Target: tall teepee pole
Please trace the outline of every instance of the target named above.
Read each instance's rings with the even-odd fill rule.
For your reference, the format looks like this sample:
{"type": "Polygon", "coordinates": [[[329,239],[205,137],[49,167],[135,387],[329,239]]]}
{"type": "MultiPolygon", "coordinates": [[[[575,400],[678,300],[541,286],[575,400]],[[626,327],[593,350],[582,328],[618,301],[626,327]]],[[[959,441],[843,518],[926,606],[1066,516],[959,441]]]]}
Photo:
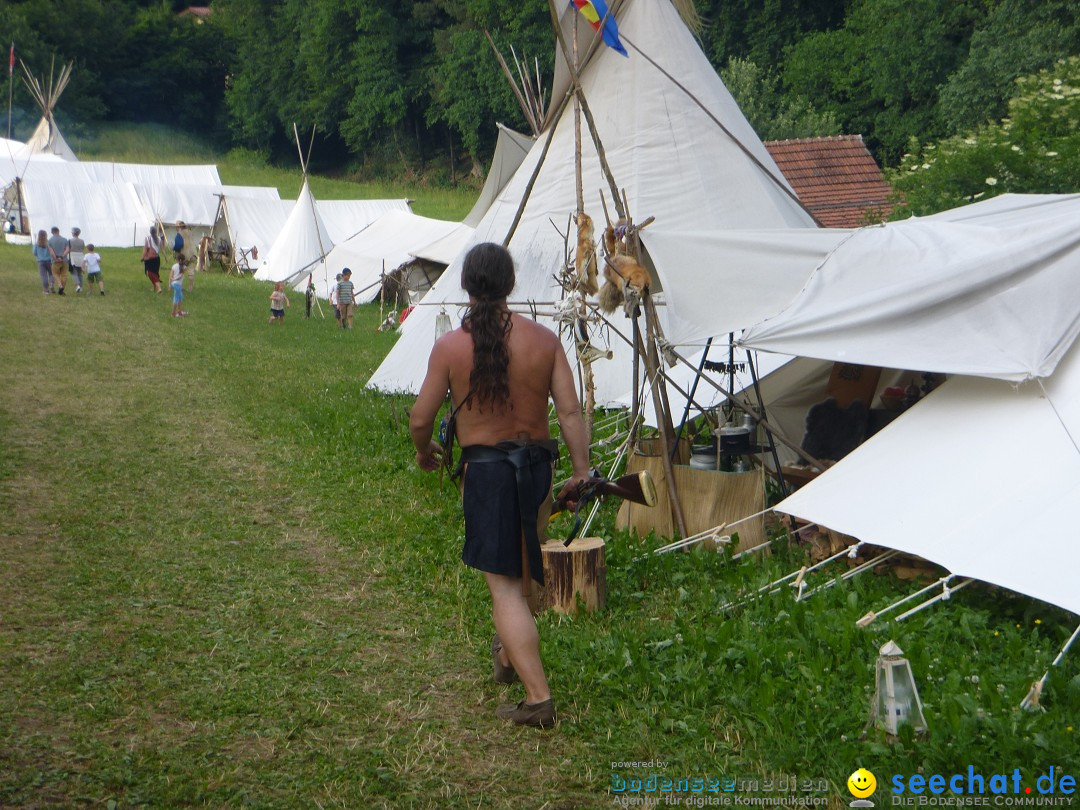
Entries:
{"type": "MultiPolygon", "coordinates": [[[[582,239],[582,217],[585,213],[582,170],[581,115],[581,89],[575,82],[574,105],[575,176],[577,222],[578,226],[578,240],[582,239]]],[[[584,415],[588,435],[592,435],[595,410],[596,388],[591,359],[581,361],[583,387],[584,391],[584,415]]],[[[585,350],[589,345],[589,332],[587,324],[588,309],[583,296],[578,311],[578,329],[574,331],[579,357],[585,357],[585,350]]],[[[577,73],[579,69],[578,29],[575,18],[572,43],[573,73],[577,73]]],[[[585,268],[576,268],[580,279],[585,268]]]]}
{"type": "Polygon", "coordinates": [[[14,45],[12,41],[9,53],[9,93],[8,116],[7,137],[10,141],[12,132],[12,111],[13,89],[14,53],[14,45]]]}
{"type": "Polygon", "coordinates": [[[316,235],[319,242],[320,255],[324,259],[328,252],[322,242],[321,237],[322,236],[321,229],[318,227],[319,223],[314,197],[308,184],[308,168],[315,135],[315,128],[314,124],[306,160],[300,144],[297,127],[294,121],[293,127],[294,129],[294,135],[298,149],[302,170],[303,184],[307,185],[308,193],[308,200],[312,215],[316,225],[316,235]]]}
{"type": "MultiPolygon", "coordinates": [[[[557,37],[563,45],[562,52],[573,80],[572,84],[574,111],[574,138],[576,213],[575,220],[578,230],[578,240],[592,239],[591,226],[586,226],[582,172],[581,112],[584,99],[577,77],[579,65],[578,30],[576,16],[574,20],[571,52],[567,49],[563,40],[560,20],[553,0],[549,0],[549,10],[553,27],[557,37]],[[583,229],[587,229],[587,234],[582,233],[583,229]]],[[[581,372],[584,400],[583,405],[586,428],[591,436],[595,409],[595,382],[591,360],[587,354],[590,338],[587,322],[588,308],[582,295],[573,329],[575,344],[581,372]]],[[[582,278],[585,271],[583,267],[576,267],[578,278],[582,278]]]]}

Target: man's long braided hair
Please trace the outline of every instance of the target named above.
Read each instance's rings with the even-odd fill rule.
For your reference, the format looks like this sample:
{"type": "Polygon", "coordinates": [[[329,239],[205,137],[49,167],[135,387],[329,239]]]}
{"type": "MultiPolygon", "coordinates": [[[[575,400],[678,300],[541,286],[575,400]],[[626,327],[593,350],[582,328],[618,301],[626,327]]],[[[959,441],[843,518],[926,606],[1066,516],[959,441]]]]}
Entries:
{"type": "Polygon", "coordinates": [[[462,329],[472,336],[474,346],[472,370],[470,376],[470,390],[480,409],[510,407],[508,336],[511,328],[511,314],[504,306],[504,301],[514,287],[515,279],[513,259],[505,248],[497,244],[488,242],[479,244],[470,249],[463,262],[462,286],[471,297],[473,302],[462,319],[462,329]]]}

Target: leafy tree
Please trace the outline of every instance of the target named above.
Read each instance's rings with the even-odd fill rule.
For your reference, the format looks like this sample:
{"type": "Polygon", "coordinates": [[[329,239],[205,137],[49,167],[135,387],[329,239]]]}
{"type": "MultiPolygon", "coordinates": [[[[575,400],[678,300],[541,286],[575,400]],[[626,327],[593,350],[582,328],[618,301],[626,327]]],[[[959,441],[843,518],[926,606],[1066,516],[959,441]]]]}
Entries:
{"type": "MultiPolygon", "coordinates": [[[[228,45],[220,29],[210,23],[199,25],[191,15],[177,16],[167,3],[120,0],[27,0],[17,3],[0,3],[0,23],[15,43],[17,54],[36,75],[47,75],[51,65],[75,62],[71,83],[58,104],[57,116],[66,131],[71,121],[84,125],[104,118],[166,122],[206,134],[214,128],[222,101],[228,45]]],[[[16,88],[16,102],[30,108],[33,104],[19,81],[16,88]]]]}
{"type": "Polygon", "coordinates": [[[413,3],[386,0],[287,0],[277,3],[266,0],[219,0],[222,23],[235,43],[236,53],[226,97],[234,136],[241,145],[285,153],[291,150],[293,123],[304,132],[315,126],[331,150],[344,147],[363,155],[387,141],[398,142],[411,121],[418,120],[418,100],[424,98],[420,74],[414,69],[432,34],[415,26],[412,19],[413,3]]]}
{"type": "Polygon", "coordinates": [[[714,65],[727,64],[730,59],[738,57],[763,66],[777,65],[788,48],[811,33],[840,27],[851,0],[697,0],[698,12],[706,23],[702,34],[703,48],[714,65]]]}
{"type": "Polygon", "coordinates": [[[751,61],[734,57],[720,72],[720,76],[760,138],[764,140],[775,140],[840,134],[840,130],[834,112],[818,113],[808,101],[800,97],[783,97],[778,90],[778,77],[773,71],[761,68],[751,61]]]}
{"type": "Polygon", "coordinates": [[[1003,193],[1080,193],[1080,57],[1074,56],[1056,63],[1051,69],[1021,78],[1015,84],[1016,91],[1008,106],[1009,116],[997,123],[984,125],[968,135],[950,137],[937,143],[921,146],[915,141],[898,168],[889,173],[889,179],[907,205],[893,216],[925,215],[1003,193]]]}
{"type": "Polygon", "coordinates": [[[340,125],[345,142],[357,150],[362,149],[380,133],[393,134],[405,119],[413,93],[407,82],[407,67],[403,57],[409,43],[407,19],[395,18],[395,8],[401,4],[385,0],[353,0],[349,4],[353,13],[355,38],[348,52],[349,70],[355,81],[346,108],[346,116],[340,125]]]}
{"type": "Polygon", "coordinates": [[[222,117],[229,44],[221,27],[213,20],[202,22],[192,15],[177,17],[167,5],[158,4],[137,11],[131,24],[126,27],[124,50],[128,65],[102,87],[102,98],[117,119],[163,122],[220,139],[225,135],[222,117]],[[131,65],[140,65],[137,71],[131,65]]]}
{"type": "Polygon", "coordinates": [[[1015,78],[1052,66],[1055,60],[1068,55],[1080,54],[1080,8],[1074,0],[1001,0],[990,9],[986,18],[973,33],[966,61],[949,77],[941,91],[942,117],[951,134],[961,133],[1004,116],[1015,78]]]}
{"type": "Polygon", "coordinates": [[[805,97],[817,110],[834,112],[845,131],[862,134],[883,163],[895,163],[911,136],[938,137],[945,131],[937,109],[937,89],[962,61],[975,23],[983,13],[979,0],[969,3],[952,0],[856,0],[840,29],[810,35],[793,46],[784,67],[783,80],[785,93],[805,97]]]}
{"type": "Polygon", "coordinates": [[[489,155],[494,146],[497,121],[526,132],[528,127],[483,32],[488,31],[508,62],[512,62],[511,49],[521,58],[525,58],[534,72],[538,64],[541,77],[550,77],[552,72],[553,40],[546,3],[521,4],[512,10],[494,0],[469,0],[463,3],[445,3],[450,21],[446,27],[436,33],[434,41],[434,57],[428,70],[431,92],[431,102],[427,109],[426,121],[429,125],[446,124],[459,139],[472,158],[474,175],[479,172],[481,155],[489,155]]]}

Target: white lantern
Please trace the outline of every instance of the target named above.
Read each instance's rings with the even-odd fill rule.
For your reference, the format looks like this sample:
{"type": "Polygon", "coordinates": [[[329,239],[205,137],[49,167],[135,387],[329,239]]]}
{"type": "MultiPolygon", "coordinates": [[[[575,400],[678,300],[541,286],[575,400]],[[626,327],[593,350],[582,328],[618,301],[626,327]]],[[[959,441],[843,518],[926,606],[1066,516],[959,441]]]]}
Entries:
{"type": "Polygon", "coordinates": [[[910,725],[916,733],[926,732],[927,727],[918,693],[909,662],[897,644],[891,640],[880,648],[875,677],[876,685],[874,701],[871,711],[871,715],[877,726],[888,734],[895,736],[902,725],[910,725]]]}
{"type": "Polygon", "coordinates": [[[436,317],[436,339],[438,340],[453,329],[451,318],[443,307],[436,317]]]}

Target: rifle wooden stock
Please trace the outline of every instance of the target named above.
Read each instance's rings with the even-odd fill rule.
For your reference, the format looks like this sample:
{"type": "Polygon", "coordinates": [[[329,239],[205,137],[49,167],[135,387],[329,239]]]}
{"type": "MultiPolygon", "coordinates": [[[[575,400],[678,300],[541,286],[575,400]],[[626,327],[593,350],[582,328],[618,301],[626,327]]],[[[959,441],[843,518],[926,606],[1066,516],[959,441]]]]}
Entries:
{"type": "Polygon", "coordinates": [[[568,502],[580,502],[589,500],[595,497],[613,496],[649,507],[655,506],[657,499],[655,486],[649,471],[642,471],[625,475],[613,480],[596,476],[582,483],[573,491],[561,493],[554,505],[552,515],[566,510],[568,502]]]}
{"type": "Polygon", "coordinates": [[[601,479],[596,482],[596,494],[602,496],[613,496],[646,506],[654,506],[657,501],[656,490],[650,474],[643,470],[639,472],[622,476],[615,480],[601,479]]]}

